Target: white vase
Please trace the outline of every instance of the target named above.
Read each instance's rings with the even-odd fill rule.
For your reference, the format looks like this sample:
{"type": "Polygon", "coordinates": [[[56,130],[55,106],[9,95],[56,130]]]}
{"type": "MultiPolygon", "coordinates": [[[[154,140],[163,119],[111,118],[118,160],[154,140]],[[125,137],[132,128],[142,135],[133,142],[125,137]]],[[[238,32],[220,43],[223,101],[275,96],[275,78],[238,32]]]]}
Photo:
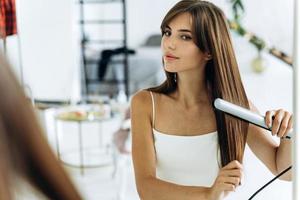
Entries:
{"type": "Polygon", "coordinates": [[[261,73],[266,70],[267,66],[267,62],[266,61],[262,55],[261,53],[258,53],[257,57],[254,58],[251,63],[252,70],[257,73],[261,73]]]}

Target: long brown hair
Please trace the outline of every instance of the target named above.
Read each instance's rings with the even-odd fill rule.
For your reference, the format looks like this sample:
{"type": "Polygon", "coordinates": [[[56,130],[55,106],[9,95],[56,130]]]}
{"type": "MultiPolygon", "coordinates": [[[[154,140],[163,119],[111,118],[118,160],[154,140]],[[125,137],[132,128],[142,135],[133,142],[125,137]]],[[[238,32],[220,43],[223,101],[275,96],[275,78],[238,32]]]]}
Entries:
{"type": "Polygon", "coordinates": [[[22,177],[28,182],[50,199],[61,200],[78,200],[82,199],[64,170],[52,152],[42,133],[42,129],[39,124],[29,100],[25,96],[23,91],[0,51],[0,92],[1,96],[0,103],[0,155],[1,159],[0,166],[0,199],[10,200],[13,199],[13,190],[15,185],[13,181],[16,177],[22,177]]]}
{"type": "MultiPolygon", "coordinates": [[[[166,15],[161,24],[161,30],[163,34],[166,27],[174,17],[182,13],[188,13],[192,16],[194,42],[202,52],[207,52],[212,55],[212,59],[207,62],[205,69],[206,82],[211,88],[213,99],[217,98],[221,98],[228,101],[246,108],[249,108],[248,100],[243,86],[234,52],[226,18],[222,10],[210,2],[198,0],[182,0],[175,5],[166,15]]],[[[221,160],[222,166],[224,166],[233,160],[238,160],[242,163],[247,135],[248,126],[249,124],[225,114],[219,111],[215,110],[215,114],[217,123],[218,139],[221,155],[221,160]]],[[[177,90],[176,73],[172,73],[165,71],[166,75],[166,80],[160,86],[153,88],[147,89],[154,92],[168,94],[177,90]]]]}

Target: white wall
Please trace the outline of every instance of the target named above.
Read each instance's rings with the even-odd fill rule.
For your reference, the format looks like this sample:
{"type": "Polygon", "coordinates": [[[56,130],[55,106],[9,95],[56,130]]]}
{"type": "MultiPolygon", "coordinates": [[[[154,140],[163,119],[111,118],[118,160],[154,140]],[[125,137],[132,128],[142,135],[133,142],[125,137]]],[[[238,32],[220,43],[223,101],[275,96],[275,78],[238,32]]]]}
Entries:
{"type": "MultiPolygon", "coordinates": [[[[25,1],[17,0],[17,14],[19,30],[21,41],[22,61],[25,83],[31,87],[36,98],[48,100],[67,100],[71,98],[79,98],[80,94],[80,71],[79,66],[80,56],[78,46],[76,46],[76,39],[79,40],[79,27],[76,23],[78,19],[78,8],[73,0],[43,0],[39,1],[29,0],[25,1]]],[[[269,1],[265,0],[257,0],[245,1],[246,15],[243,20],[246,28],[260,36],[267,41],[269,45],[273,45],[292,55],[292,19],[293,15],[292,8],[293,0],[280,1],[280,0],[269,1]],[[256,11],[264,9],[262,13],[256,11]]],[[[160,33],[160,24],[165,14],[178,0],[127,0],[128,34],[128,43],[130,48],[135,48],[143,44],[148,36],[155,33],[160,33]]],[[[117,18],[121,16],[121,10],[113,6],[106,5],[104,9],[100,9],[93,5],[86,12],[88,18],[108,18],[112,17],[117,18]]],[[[8,38],[8,52],[11,62],[14,64],[16,73],[20,76],[20,61],[18,57],[18,44],[15,36],[8,38]]],[[[116,27],[104,31],[100,28],[90,26],[86,28],[91,31],[91,36],[98,36],[106,38],[113,36],[116,38],[121,36],[121,29],[116,27]]],[[[230,9],[228,1],[222,0],[213,0],[214,3],[222,8],[227,16],[231,16],[230,9]]]]}
{"type": "MultiPolygon", "coordinates": [[[[243,21],[244,27],[263,38],[268,44],[273,45],[284,51],[292,56],[293,11],[293,0],[287,0],[283,1],[279,0],[274,0],[271,2],[268,0],[250,0],[252,1],[243,0],[246,12],[243,21]]],[[[135,47],[143,43],[146,38],[153,33],[160,33],[160,24],[165,14],[178,0],[135,0],[127,0],[128,4],[128,36],[130,46],[135,47]]],[[[223,9],[226,15],[231,19],[231,10],[229,1],[225,0],[210,0],[223,9]]]]}
{"type": "Polygon", "coordinates": [[[75,44],[73,30],[74,26],[73,17],[73,12],[74,2],[71,0],[53,0],[49,1],[45,0],[41,1],[29,0],[24,1],[20,0],[17,3],[18,34],[20,43],[20,48],[18,48],[18,40],[17,36],[8,37],[7,51],[10,61],[13,65],[16,73],[20,80],[22,79],[21,74],[21,65],[22,63],[24,84],[31,88],[34,98],[41,100],[54,100],[63,101],[72,99],[77,100],[80,96],[80,84],[79,63],[80,59],[77,48],[74,48],[75,44]],[[19,49],[21,52],[21,58],[18,54],[19,49]]]}
{"type": "Polygon", "coordinates": [[[282,50],[291,56],[292,55],[293,35],[293,6],[294,0],[284,0],[286,1],[278,0],[274,0],[270,1],[266,0],[253,0],[249,1],[243,0],[246,8],[246,12],[244,20],[245,27],[248,27],[248,29],[264,39],[269,45],[273,45],[278,48],[282,50]]]}
{"type": "MultiPolygon", "coordinates": [[[[146,0],[127,0],[128,4],[128,28],[129,26],[128,33],[129,45],[133,47],[143,44],[146,38],[151,34],[156,33],[160,34],[160,24],[168,10],[179,1],[177,0],[146,0]]],[[[216,3],[221,6],[226,11],[228,10],[228,6],[225,0],[215,0],[216,3]]]]}

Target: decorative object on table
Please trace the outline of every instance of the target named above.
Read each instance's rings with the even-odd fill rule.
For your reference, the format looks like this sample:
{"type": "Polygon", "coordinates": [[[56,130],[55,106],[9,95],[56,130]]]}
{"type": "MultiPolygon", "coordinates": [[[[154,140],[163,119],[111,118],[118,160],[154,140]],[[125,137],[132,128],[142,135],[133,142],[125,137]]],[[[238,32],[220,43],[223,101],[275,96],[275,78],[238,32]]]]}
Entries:
{"type": "Polygon", "coordinates": [[[76,108],[72,109],[72,108],[68,111],[60,113],[55,117],[60,120],[71,121],[81,121],[103,119],[109,118],[111,115],[111,109],[109,105],[105,104],[87,104],[83,105],[80,105],[76,108]]]}

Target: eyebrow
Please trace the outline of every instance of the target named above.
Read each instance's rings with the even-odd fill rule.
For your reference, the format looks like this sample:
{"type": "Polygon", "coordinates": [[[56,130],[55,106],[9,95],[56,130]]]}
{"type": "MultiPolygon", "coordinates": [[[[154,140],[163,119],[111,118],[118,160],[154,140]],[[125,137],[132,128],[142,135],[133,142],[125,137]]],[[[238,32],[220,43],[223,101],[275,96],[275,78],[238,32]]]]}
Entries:
{"type": "MultiPolygon", "coordinates": [[[[187,32],[191,33],[191,30],[187,29],[180,29],[177,31],[182,32],[187,32]]],[[[172,30],[167,24],[166,28],[170,29],[171,30],[172,30]]]]}

